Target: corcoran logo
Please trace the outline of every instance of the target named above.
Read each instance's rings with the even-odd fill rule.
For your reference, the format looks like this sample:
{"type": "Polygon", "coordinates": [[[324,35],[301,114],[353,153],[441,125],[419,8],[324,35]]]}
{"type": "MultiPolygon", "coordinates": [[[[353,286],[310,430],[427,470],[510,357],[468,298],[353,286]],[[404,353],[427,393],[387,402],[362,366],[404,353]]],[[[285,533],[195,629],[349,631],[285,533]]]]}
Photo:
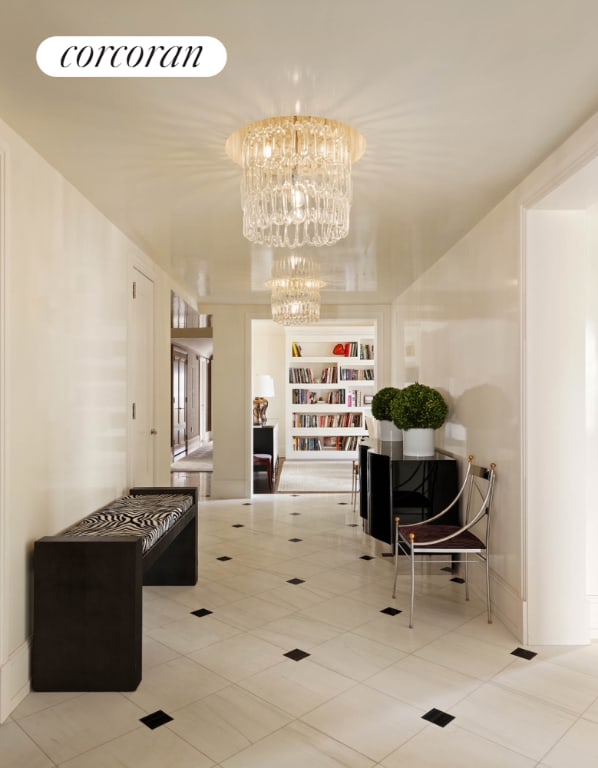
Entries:
{"type": "Polygon", "coordinates": [[[211,77],[218,74],[226,65],[227,55],[225,47],[218,39],[208,36],[186,36],[182,37],[166,36],[151,37],[147,36],[55,36],[46,39],[38,46],[36,57],[38,67],[46,74],[52,77],[211,77]]]}

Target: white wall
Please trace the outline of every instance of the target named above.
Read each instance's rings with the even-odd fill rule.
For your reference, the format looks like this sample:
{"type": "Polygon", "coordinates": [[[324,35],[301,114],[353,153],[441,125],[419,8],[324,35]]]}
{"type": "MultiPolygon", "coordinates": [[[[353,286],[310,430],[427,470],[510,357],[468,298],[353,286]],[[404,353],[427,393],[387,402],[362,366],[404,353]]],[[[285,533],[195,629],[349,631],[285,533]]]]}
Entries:
{"type": "MultiPolygon", "coordinates": [[[[529,351],[524,346],[526,311],[523,290],[523,261],[522,212],[598,155],[598,114],[567,140],[395,302],[393,309],[393,329],[399,354],[405,358],[404,339],[415,340],[415,359],[420,381],[446,390],[451,406],[449,420],[438,436],[440,444],[462,456],[473,452],[481,462],[496,461],[498,467],[492,561],[494,601],[499,616],[523,642],[528,642],[527,599],[535,601],[532,611],[543,611],[536,592],[527,595],[528,580],[541,584],[543,569],[558,567],[558,553],[542,548],[541,557],[527,558],[528,511],[523,491],[526,460],[522,417],[540,388],[547,388],[552,382],[541,379],[523,399],[524,373],[522,362],[529,351]]],[[[552,621],[550,638],[543,630],[533,636],[534,643],[558,642],[557,636],[566,637],[569,630],[552,621]]],[[[401,384],[403,371],[414,363],[412,358],[397,362],[394,383],[401,384]]],[[[568,254],[560,254],[556,268],[563,274],[570,268],[568,254]]],[[[544,333],[540,342],[550,349],[551,333],[544,333]]],[[[546,629],[548,624],[537,614],[534,625],[546,629]]],[[[527,284],[528,295],[542,287],[532,282],[527,284]]],[[[561,312],[561,306],[554,305],[554,313],[561,312]]],[[[560,524],[568,524],[564,515],[560,524]]]]}
{"type": "MultiPolygon", "coordinates": [[[[268,424],[278,423],[279,455],[285,457],[286,433],[285,406],[287,385],[286,356],[286,339],[284,327],[274,322],[270,320],[254,320],[252,324],[252,376],[263,374],[272,375],[274,382],[275,396],[269,398],[267,417],[268,424]]],[[[252,398],[258,394],[252,390],[252,398]]]]}
{"type": "Polygon", "coordinates": [[[525,249],[526,287],[525,424],[526,456],[525,491],[527,558],[527,613],[528,643],[584,643],[589,641],[589,613],[586,594],[586,473],[590,468],[586,447],[586,287],[588,283],[588,229],[586,211],[562,211],[535,210],[527,212],[525,249]],[[546,567],[546,553],[551,553],[551,567],[546,567]],[[558,567],[565,559],[567,568],[558,567]]]}
{"type": "Polygon", "coordinates": [[[473,452],[478,463],[496,462],[498,470],[494,540],[495,557],[492,564],[495,574],[494,597],[496,609],[517,635],[522,631],[520,604],[522,576],[521,568],[520,454],[519,260],[514,240],[510,245],[516,209],[504,203],[496,209],[394,303],[395,323],[398,339],[395,346],[405,362],[398,365],[396,385],[401,386],[415,374],[418,381],[442,390],[450,407],[447,423],[436,433],[436,444],[463,457],[473,452]]]}
{"type": "Polygon", "coordinates": [[[586,305],[586,443],[585,508],[588,513],[586,523],[586,553],[587,577],[586,592],[588,597],[590,616],[590,633],[593,639],[598,638],[598,509],[596,505],[596,487],[594,467],[598,466],[598,260],[595,256],[598,252],[598,203],[587,210],[588,220],[588,231],[586,305]]]}
{"type": "MultiPolygon", "coordinates": [[[[148,259],[6,125],[0,122],[0,149],[4,162],[4,191],[0,204],[4,208],[2,305],[0,311],[3,326],[1,371],[2,433],[0,517],[2,556],[0,567],[0,720],[4,719],[28,690],[29,638],[31,630],[31,554],[34,539],[54,533],[127,489],[127,326],[128,270],[133,263],[148,263],[148,259]]],[[[152,270],[156,286],[156,362],[160,372],[156,380],[158,442],[156,448],[159,464],[154,481],[170,485],[168,470],[169,420],[169,296],[171,285],[159,269],[152,270]]]]}

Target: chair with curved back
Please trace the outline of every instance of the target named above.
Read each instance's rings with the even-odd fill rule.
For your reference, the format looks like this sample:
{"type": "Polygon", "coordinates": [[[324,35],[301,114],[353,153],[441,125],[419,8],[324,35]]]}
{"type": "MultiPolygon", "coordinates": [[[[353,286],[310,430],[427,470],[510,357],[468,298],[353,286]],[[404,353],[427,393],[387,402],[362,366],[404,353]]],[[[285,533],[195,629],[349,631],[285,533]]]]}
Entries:
{"type": "Polygon", "coordinates": [[[453,570],[458,563],[464,564],[465,599],[469,600],[468,566],[473,562],[482,562],[485,566],[487,615],[489,624],[492,620],[489,575],[489,546],[490,524],[497,465],[493,463],[486,467],[474,465],[474,456],[470,455],[462,484],[457,494],[450,504],[434,516],[423,521],[401,526],[399,516],[395,517],[393,599],[396,594],[400,555],[407,555],[410,559],[410,611],[409,626],[413,627],[415,592],[416,566],[423,557],[433,557],[433,564],[450,562],[453,570]],[[463,499],[463,521],[461,525],[448,525],[443,523],[443,518],[463,499]]]}

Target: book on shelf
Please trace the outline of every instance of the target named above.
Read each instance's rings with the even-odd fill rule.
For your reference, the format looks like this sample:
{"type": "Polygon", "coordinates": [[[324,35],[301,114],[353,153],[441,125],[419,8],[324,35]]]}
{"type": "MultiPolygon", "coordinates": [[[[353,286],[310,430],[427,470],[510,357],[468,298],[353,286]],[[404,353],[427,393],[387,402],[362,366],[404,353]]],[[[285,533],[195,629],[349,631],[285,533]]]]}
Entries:
{"type": "Polygon", "coordinates": [[[374,381],[374,369],[368,368],[341,368],[340,377],[342,381],[371,380],[369,381],[374,381]]]}
{"type": "Polygon", "coordinates": [[[362,428],[362,414],[360,413],[316,414],[294,413],[292,417],[292,427],[297,428],[362,428]]]}
{"type": "Polygon", "coordinates": [[[361,343],[359,350],[359,358],[363,360],[367,360],[374,359],[374,344],[361,343]]]}

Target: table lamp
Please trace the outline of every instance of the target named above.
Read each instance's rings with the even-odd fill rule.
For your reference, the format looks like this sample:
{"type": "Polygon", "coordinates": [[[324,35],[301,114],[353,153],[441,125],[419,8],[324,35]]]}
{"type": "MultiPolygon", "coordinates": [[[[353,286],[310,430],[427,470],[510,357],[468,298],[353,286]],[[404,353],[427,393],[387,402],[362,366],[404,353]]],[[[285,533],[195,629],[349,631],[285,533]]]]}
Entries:
{"type": "Polygon", "coordinates": [[[268,397],[273,397],[275,394],[273,377],[269,375],[256,375],[255,379],[254,388],[255,396],[253,402],[253,422],[254,426],[262,426],[266,425],[267,419],[266,414],[268,406],[268,397]]]}

